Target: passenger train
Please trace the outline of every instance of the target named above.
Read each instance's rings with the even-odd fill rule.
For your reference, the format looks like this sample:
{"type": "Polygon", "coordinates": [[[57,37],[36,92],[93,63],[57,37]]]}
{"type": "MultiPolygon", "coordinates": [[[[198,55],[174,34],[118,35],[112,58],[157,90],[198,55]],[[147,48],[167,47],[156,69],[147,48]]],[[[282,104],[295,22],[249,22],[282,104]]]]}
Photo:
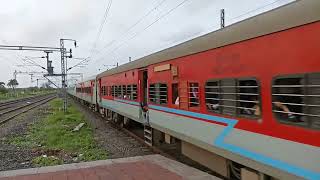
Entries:
{"type": "Polygon", "coordinates": [[[125,126],[131,121],[140,123],[154,133],[148,144],[153,145],[158,143],[156,132],[165,138],[165,143],[174,143],[173,139],[180,141],[183,154],[226,177],[230,177],[230,162],[241,167],[242,178],[251,173],[257,178],[266,177],[274,179],[320,179],[320,0],[300,0],[245,20],[175,46],[122,65],[104,72],[77,84],[68,90],[69,94],[94,108],[101,113],[125,126]]]}

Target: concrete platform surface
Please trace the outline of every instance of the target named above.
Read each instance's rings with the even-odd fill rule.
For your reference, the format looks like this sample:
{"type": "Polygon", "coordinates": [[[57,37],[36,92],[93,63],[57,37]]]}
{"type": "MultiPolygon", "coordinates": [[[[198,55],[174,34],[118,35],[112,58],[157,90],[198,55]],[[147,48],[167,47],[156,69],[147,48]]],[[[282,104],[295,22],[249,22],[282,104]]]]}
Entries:
{"type": "Polygon", "coordinates": [[[0,180],[124,180],[145,180],[143,179],[152,180],[181,180],[179,179],[188,180],[220,180],[220,179],[206,173],[173,160],[164,157],[160,155],[149,155],[145,156],[141,156],[126,158],[105,160],[81,163],[37,168],[8,171],[0,172],[0,180]]]}

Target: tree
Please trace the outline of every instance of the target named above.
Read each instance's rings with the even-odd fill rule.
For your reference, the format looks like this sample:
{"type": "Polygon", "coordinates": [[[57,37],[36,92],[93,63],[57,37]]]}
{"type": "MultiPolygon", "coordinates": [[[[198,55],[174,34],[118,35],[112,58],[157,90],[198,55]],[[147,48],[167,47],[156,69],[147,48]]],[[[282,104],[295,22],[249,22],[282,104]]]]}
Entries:
{"type": "Polygon", "coordinates": [[[7,85],[7,86],[12,88],[15,94],[15,90],[16,86],[20,85],[19,84],[16,79],[13,79],[9,80],[9,81],[7,85]]]}
{"type": "Polygon", "coordinates": [[[8,92],[6,88],[5,87],[5,83],[4,82],[0,82],[0,93],[7,93],[8,92]]]}

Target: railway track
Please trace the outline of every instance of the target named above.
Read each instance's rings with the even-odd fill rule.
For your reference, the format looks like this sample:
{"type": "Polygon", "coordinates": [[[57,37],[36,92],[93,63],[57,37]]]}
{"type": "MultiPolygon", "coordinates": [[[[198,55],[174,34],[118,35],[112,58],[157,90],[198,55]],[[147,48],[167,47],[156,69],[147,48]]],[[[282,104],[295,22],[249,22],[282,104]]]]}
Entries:
{"type": "Polygon", "coordinates": [[[40,95],[36,96],[33,96],[19,99],[2,102],[0,102],[0,108],[4,106],[6,106],[11,105],[16,103],[21,102],[32,99],[39,97],[48,96],[46,95],[40,95]]]}
{"type": "Polygon", "coordinates": [[[26,98],[12,101],[1,103],[0,104],[0,125],[2,125],[9,121],[9,120],[13,119],[18,116],[39,106],[55,98],[56,96],[53,94],[48,94],[50,95],[45,95],[34,97],[26,98]]]}
{"type": "MultiPolygon", "coordinates": [[[[225,178],[217,173],[212,171],[209,169],[182,155],[180,151],[174,148],[167,148],[152,146],[148,146],[150,145],[146,144],[144,138],[139,135],[135,130],[122,127],[119,125],[111,121],[107,120],[98,113],[91,110],[86,106],[82,104],[78,103],[78,101],[74,100],[73,101],[74,103],[78,105],[85,114],[90,114],[91,118],[89,119],[95,119],[100,122],[94,126],[99,127],[107,128],[109,132],[116,131],[115,136],[118,136],[119,138],[123,138],[123,137],[131,139],[134,141],[139,142],[140,146],[144,148],[145,149],[149,149],[150,152],[155,153],[180,162],[203,171],[221,178],[221,179],[225,179],[225,178]]],[[[103,135],[108,137],[105,138],[112,139],[116,139],[115,137],[111,137],[107,135],[111,134],[105,134],[103,135]]],[[[121,145],[122,147],[126,145],[120,143],[118,146],[122,149],[121,145]]],[[[142,153],[138,155],[144,155],[143,151],[142,153]]],[[[113,140],[111,144],[115,142],[113,140]]],[[[117,157],[115,158],[119,158],[121,157],[117,157]]]]}

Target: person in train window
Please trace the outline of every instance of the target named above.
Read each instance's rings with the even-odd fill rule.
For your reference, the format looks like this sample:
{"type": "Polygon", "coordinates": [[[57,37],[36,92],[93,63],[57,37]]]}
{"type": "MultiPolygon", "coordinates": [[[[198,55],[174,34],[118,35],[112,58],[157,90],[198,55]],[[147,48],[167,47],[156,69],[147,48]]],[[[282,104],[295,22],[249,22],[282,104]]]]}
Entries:
{"type": "MultiPolygon", "coordinates": [[[[303,88],[277,88],[275,92],[273,93],[282,94],[290,94],[288,95],[280,95],[274,96],[273,102],[274,108],[275,109],[282,112],[276,113],[278,114],[280,119],[291,122],[303,122],[300,115],[294,113],[303,113],[303,106],[299,105],[304,103],[303,101],[303,97],[298,96],[294,96],[294,94],[302,95],[304,92],[303,93],[303,88]]],[[[274,83],[277,85],[282,85],[286,86],[295,85],[302,85],[303,83],[301,78],[282,78],[284,79],[279,79],[274,83]]]]}
{"type": "Polygon", "coordinates": [[[260,116],[261,114],[261,110],[259,105],[258,98],[257,96],[245,96],[245,98],[242,97],[244,101],[245,100],[251,101],[253,102],[248,102],[240,103],[240,106],[245,108],[249,108],[247,109],[242,109],[242,114],[251,115],[260,116]]]}
{"type": "Polygon", "coordinates": [[[279,101],[275,101],[274,104],[276,108],[277,106],[278,110],[279,108],[281,112],[282,111],[285,113],[281,113],[282,117],[289,119],[289,121],[296,122],[300,122],[300,121],[297,116],[296,116],[289,110],[288,106],[284,105],[283,103],[279,101]]]}
{"type": "Polygon", "coordinates": [[[247,115],[251,115],[260,116],[261,114],[260,106],[257,104],[254,105],[254,106],[249,109],[245,109],[244,108],[243,113],[247,115]]]}
{"type": "Polygon", "coordinates": [[[218,110],[219,108],[219,103],[215,103],[213,104],[207,103],[206,106],[207,104],[207,109],[212,110],[218,110]]]}
{"type": "Polygon", "coordinates": [[[177,106],[179,105],[179,100],[180,102],[179,96],[178,83],[173,83],[172,86],[172,103],[177,106]]]}
{"type": "Polygon", "coordinates": [[[176,99],[174,104],[177,105],[179,105],[179,95],[176,99]]]}
{"type": "Polygon", "coordinates": [[[191,92],[192,98],[190,98],[190,106],[198,106],[199,100],[198,92],[198,88],[197,84],[193,83],[190,84],[191,88],[191,92]]]}

